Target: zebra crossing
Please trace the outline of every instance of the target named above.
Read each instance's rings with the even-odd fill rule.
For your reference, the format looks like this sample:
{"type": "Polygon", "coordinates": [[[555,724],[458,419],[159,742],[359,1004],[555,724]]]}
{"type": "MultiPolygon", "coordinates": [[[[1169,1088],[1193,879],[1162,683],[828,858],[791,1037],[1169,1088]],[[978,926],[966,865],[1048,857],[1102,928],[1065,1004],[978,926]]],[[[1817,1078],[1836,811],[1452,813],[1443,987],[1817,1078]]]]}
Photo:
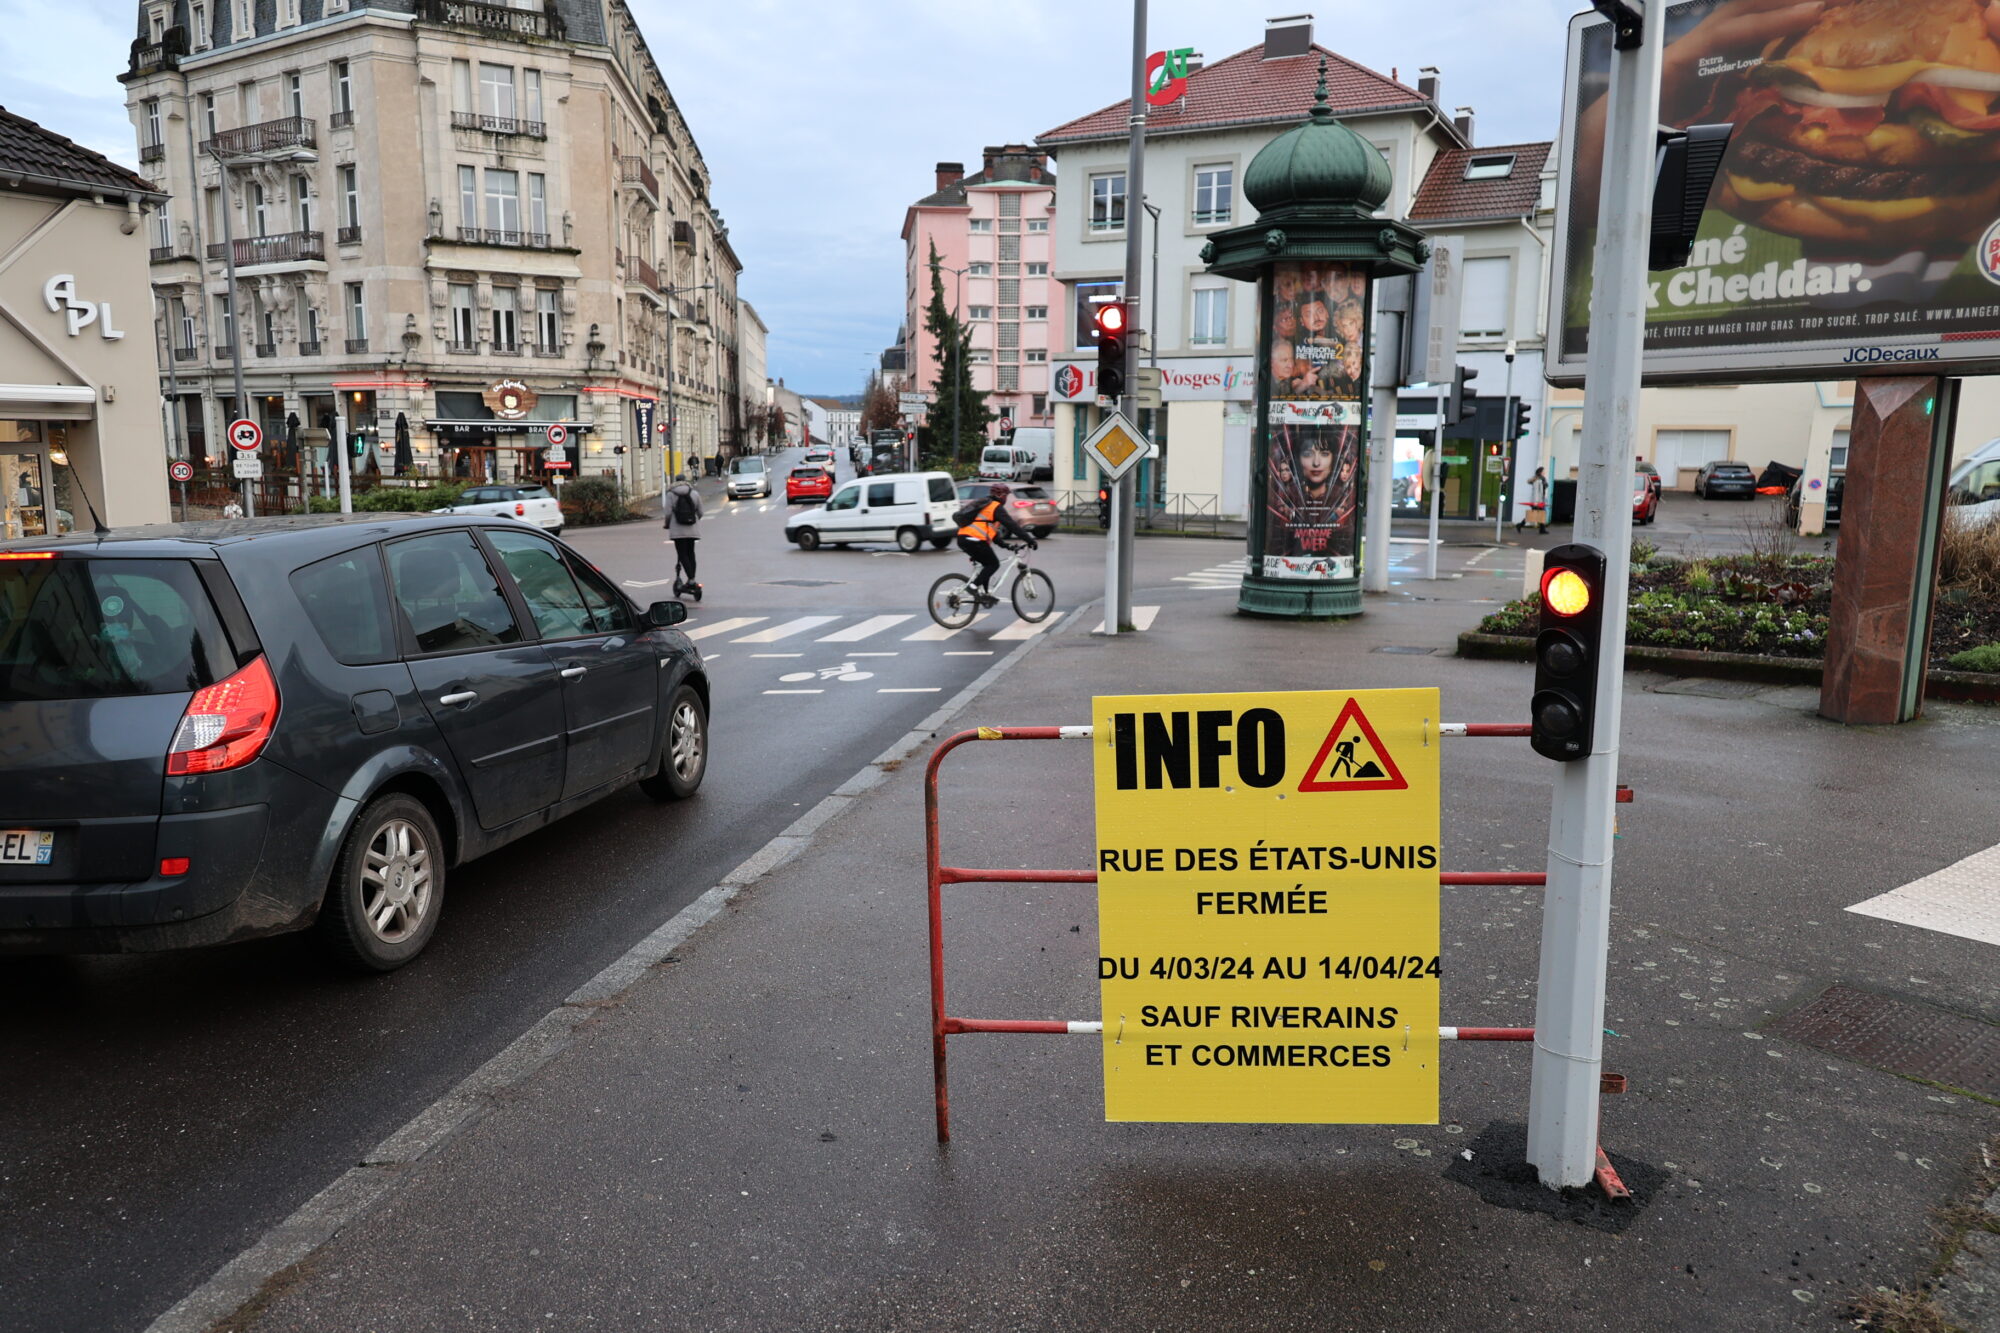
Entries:
{"type": "Polygon", "coordinates": [[[1245,557],[1238,557],[1232,560],[1204,569],[1173,577],[1172,582],[1190,585],[1195,589],[1215,589],[1234,590],[1240,588],[1245,571],[1245,557]]]}
{"type": "Polygon", "coordinates": [[[992,633],[982,633],[982,627],[992,630],[995,612],[980,613],[966,628],[950,629],[926,621],[915,629],[908,623],[918,619],[912,614],[868,615],[843,616],[839,615],[807,615],[788,618],[765,616],[735,616],[712,621],[689,621],[682,630],[691,639],[704,644],[704,650],[723,644],[758,646],[785,643],[795,646],[811,643],[846,645],[868,642],[940,643],[966,635],[1003,642],[1017,642],[1033,638],[1059,625],[1066,613],[1058,611],[1036,624],[1005,617],[992,633]]]}

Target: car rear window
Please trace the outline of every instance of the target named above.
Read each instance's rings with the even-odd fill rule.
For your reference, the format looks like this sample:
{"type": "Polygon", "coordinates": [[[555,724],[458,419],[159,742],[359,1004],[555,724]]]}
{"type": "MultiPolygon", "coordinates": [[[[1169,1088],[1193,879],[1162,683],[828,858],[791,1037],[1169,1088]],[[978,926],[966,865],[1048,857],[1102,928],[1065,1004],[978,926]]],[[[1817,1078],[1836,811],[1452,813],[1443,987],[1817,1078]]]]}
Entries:
{"type": "Polygon", "coordinates": [[[953,502],[957,499],[955,484],[947,477],[933,477],[928,480],[929,496],[933,502],[953,502]]]}
{"type": "Polygon", "coordinates": [[[544,486],[535,485],[521,488],[517,493],[518,498],[525,500],[538,500],[555,498],[544,486]]]}
{"type": "Polygon", "coordinates": [[[1016,497],[1032,500],[1041,500],[1049,498],[1046,490],[1039,486],[1017,485],[1013,487],[1012,494],[1016,497]]]}
{"type": "Polygon", "coordinates": [[[793,470],[791,475],[794,479],[809,480],[818,480],[826,477],[825,469],[818,467],[801,467],[793,470]]]}
{"type": "Polygon", "coordinates": [[[398,651],[377,551],[373,545],[302,567],[291,574],[290,583],[311,623],[332,656],[344,665],[362,665],[393,660],[398,651]]]}
{"type": "Polygon", "coordinates": [[[238,665],[223,626],[192,562],[183,560],[57,558],[0,560],[0,701],[41,701],[193,692],[231,674],[238,665]]]}

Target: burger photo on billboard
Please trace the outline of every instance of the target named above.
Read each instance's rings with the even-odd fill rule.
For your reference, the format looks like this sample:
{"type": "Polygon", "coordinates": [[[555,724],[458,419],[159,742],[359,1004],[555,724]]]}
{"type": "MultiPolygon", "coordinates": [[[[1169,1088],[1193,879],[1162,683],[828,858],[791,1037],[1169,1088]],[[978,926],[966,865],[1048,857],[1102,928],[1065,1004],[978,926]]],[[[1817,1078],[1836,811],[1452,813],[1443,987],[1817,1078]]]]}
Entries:
{"type": "Polygon", "coordinates": [[[1811,253],[1948,253],[1968,247],[2000,214],[2000,45],[2000,10],[1990,14],[1986,0],[1831,0],[1807,30],[1771,44],[1737,102],[1733,116],[1737,129],[1718,192],[1718,206],[1741,221],[1803,241],[1811,253]]]}

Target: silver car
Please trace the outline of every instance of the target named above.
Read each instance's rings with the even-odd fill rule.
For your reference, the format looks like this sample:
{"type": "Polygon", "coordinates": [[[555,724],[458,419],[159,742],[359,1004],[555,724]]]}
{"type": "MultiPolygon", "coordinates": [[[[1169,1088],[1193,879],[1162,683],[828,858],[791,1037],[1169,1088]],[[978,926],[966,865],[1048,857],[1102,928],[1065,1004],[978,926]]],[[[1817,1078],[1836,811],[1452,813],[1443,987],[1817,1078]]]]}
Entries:
{"type": "Polygon", "coordinates": [[[749,498],[768,498],[772,493],[771,474],[767,459],[757,454],[731,459],[727,476],[727,494],[730,499],[749,498]]]}

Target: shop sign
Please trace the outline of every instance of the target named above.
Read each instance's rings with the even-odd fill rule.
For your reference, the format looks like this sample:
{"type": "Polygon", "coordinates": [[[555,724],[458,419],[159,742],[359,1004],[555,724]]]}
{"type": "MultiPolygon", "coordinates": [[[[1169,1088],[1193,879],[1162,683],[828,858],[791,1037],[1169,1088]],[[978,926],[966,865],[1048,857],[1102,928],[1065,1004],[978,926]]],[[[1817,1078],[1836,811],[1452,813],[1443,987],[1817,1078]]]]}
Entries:
{"type": "Polygon", "coordinates": [[[524,383],[515,379],[504,379],[491,384],[482,394],[483,403],[501,420],[508,421],[522,420],[532,412],[539,396],[524,383]]]}
{"type": "Polygon", "coordinates": [[[45,304],[50,312],[63,314],[66,319],[68,336],[79,337],[84,329],[94,324],[98,327],[101,337],[106,340],[121,340],[126,334],[113,326],[112,307],[109,302],[97,303],[79,299],[76,278],[71,274],[57,274],[46,280],[43,291],[45,304]]]}
{"type": "MultiPolygon", "coordinates": [[[[1164,359],[1157,368],[1159,376],[1159,393],[1164,401],[1251,401],[1255,392],[1254,364],[1247,359],[1192,357],[1164,359]]],[[[1095,402],[1095,363],[1064,363],[1056,367],[1051,378],[1052,396],[1058,402],[1095,402]]]]}

